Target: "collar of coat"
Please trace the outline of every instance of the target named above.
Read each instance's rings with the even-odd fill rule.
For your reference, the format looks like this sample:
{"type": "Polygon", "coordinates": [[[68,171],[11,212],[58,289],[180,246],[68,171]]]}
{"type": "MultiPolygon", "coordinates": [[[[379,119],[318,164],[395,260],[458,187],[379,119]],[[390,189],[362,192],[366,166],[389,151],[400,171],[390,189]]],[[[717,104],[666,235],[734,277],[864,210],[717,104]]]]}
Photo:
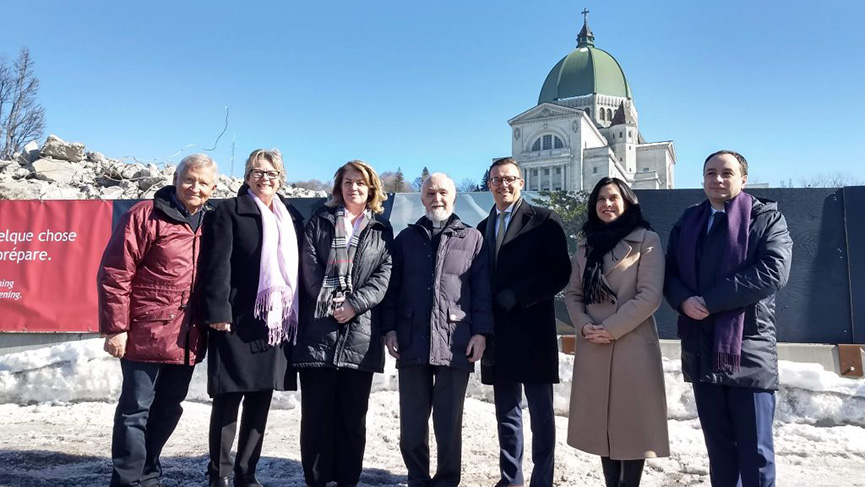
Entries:
{"type": "MultiPolygon", "coordinates": [[[[313,216],[329,222],[335,229],[337,207],[333,207],[325,205],[316,210],[313,216]]],[[[391,225],[387,221],[382,219],[381,215],[377,214],[374,212],[370,212],[371,217],[367,227],[378,227],[385,228],[391,225]]]]}
{"type": "MultiPolygon", "coordinates": [[[[754,218],[762,214],[778,211],[778,204],[776,201],[764,198],[759,198],[749,194],[752,199],[752,205],[751,218],[754,218]]],[[[691,206],[686,209],[679,221],[679,223],[685,220],[687,213],[691,211],[698,211],[701,206],[712,206],[708,199],[701,202],[691,206]]]]}
{"type": "MultiPolygon", "coordinates": [[[[638,227],[624,237],[618,243],[609,253],[604,256],[604,274],[608,273],[620,265],[631,253],[636,245],[644,241],[647,229],[642,227],[638,227]]],[[[586,254],[586,243],[583,238],[578,245],[577,255],[585,268],[586,254]]]]}
{"type": "MultiPolygon", "coordinates": [[[[449,222],[442,231],[443,234],[452,234],[458,237],[462,236],[466,233],[467,225],[462,222],[458,215],[454,213],[449,222]]],[[[424,224],[424,220],[427,220],[426,216],[423,216],[414,223],[407,225],[413,229],[420,231],[429,237],[430,233],[424,224]]]]}
{"type": "MultiPolygon", "coordinates": [[[[158,210],[169,219],[177,223],[186,224],[188,219],[176,208],[171,203],[172,196],[176,191],[176,186],[170,185],[159,189],[153,196],[154,208],[158,210]]],[[[215,208],[208,202],[201,207],[199,212],[206,212],[211,211],[215,208]]]]}
{"type": "MultiPolygon", "coordinates": [[[[240,215],[249,215],[260,216],[260,210],[251,197],[248,197],[249,189],[248,185],[244,183],[237,192],[237,213],[240,215]]],[[[277,195],[285,206],[294,222],[299,221],[299,216],[286,198],[279,194],[277,195]]]]}
{"type": "MultiPolygon", "coordinates": [[[[546,220],[548,213],[540,213],[537,208],[523,199],[520,204],[512,212],[509,225],[507,227],[502,247],[506,245],[520,234],[530,231],[542,224],[546,220]]],[[[487,219],[486,230],[487,235],[485,237],[495,243],[495,227],[498,214],[496,206],[493,206],[487,219]]]]}

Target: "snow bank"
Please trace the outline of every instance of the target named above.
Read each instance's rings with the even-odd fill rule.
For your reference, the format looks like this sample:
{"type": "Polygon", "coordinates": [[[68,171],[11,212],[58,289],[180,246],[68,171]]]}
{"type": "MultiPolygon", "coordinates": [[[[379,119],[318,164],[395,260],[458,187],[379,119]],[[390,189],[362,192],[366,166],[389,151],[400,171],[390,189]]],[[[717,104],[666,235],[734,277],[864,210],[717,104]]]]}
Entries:
{"type": "MultiPolygon", "coordinates": [[[[102,350],[103,339],[93,339],[77,342],[70,342],[34,350],[0,356],[0,403],[25,404],[60,403],[91,401],[113,402],[119,394],[122,378],[118,362],[102,350]]],[[[847,379],[825,370],[820,365],[780,361],[780,375],[781,387],[778,393],[776,422],[822,426],[847,425],[865,426],[865,379],[847,379]]],[[[663,359],[669,419],[686,421],[696,419],[696,410],[690,386],[683,381],[679,361],[663,359]]],[[[560,358],[560,383],[554,387],[554,407],[558,415],[567,417],[571,384],[573,357],[562,354],[560,358]]],[[[374,375],[373,392],[398,391],[398,382],[394,360],[388,356],[384,373],[374,375]]],[[[197,402],[209,402],[206,390],[206,363],[196,368],[187,400],[197,402]]],[[[481,384],[479,374],[473,374],[468,386],[468,397],[492,403],[492,388],[481,384]]],[[[279,392],[274,395],[273,409],[294,409],[300,405],[299,392],[279,392]]]]}

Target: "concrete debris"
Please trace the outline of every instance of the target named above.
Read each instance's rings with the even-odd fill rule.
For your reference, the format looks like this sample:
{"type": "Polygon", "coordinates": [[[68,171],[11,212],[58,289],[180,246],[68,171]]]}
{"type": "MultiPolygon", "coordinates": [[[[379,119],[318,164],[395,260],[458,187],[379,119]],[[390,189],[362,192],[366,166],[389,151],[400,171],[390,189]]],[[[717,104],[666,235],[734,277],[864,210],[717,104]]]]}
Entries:
{"type": "MultiPolygon", "coordinates": [[[[49,135],[41,148],[36,141],[31,141],[9,161],[0,161],[0,200],[21,199],[149,199],[161,188],[172,184],[176,168],[176,163],[161,165],[134,162],[130,163],[110,158],[99,152],[87,151],[84,144],[79,142],[67,142],[54,135],[49,135]]],[[[220,174],[212,198],[233,198],[243,183],[242,179],[220,174]]],[[[286,185],[279,190],[285,197],[326,197],[328,192],[307,190],[286,185]]]]}

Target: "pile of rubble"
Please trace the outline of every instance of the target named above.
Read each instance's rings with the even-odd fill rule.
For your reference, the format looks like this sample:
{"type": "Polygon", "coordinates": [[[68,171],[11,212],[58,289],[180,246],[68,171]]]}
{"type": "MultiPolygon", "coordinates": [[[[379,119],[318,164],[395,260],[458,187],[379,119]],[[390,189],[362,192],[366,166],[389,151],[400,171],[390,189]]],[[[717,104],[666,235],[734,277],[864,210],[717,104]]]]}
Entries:
{"type": "MultiPolygon", "coordinates": [[[[86,151],[84,144],[75,142],[68,143],[50,134],[41,149],[36,142],[29,142],[21,153],[16,153],[11,161],[0,161],[0,199],[37,199],[41,200],[66,199],[151,199],[157,190],[172,183],[176,166],[171,164],[160,167],[155,164],[129,163],[109,158],[98,152],[86,151]]],[[[242,179],[219,174],[213,198],[227,198],[235,196],[242,183],[242,179]]],[[[325,197],[327,192],[308,190],[285,185],[279,190],[286,197],[325,197]]]]}

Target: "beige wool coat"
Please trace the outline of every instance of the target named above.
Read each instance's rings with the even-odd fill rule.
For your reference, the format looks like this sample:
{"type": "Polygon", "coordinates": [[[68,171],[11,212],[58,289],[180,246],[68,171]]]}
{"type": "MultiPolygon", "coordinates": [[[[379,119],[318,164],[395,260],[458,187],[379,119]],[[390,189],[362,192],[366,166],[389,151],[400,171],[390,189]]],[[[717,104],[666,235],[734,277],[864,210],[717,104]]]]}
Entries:
{"type": "Polygon", "coordinates": [[[630,460],[669,456],[665,390],[659,339],[653,314],[660,306],[663,291],[665,260],[658,234],[639,227],[622,239],[612,251],[605,255],[603,270],[610,287],[617,295],[616,303],[584,305],[582,279],[586,263],[586,243],[581,244],[573,259],[572,272],[565,299],[570,316],[576,327],[576,337],[567,444],[583,451],[617,460],[630,460]],[[616,339],[610,344],[593,344],[581,336],[581,329],[587,323],[604,326],[616,339]]]}

